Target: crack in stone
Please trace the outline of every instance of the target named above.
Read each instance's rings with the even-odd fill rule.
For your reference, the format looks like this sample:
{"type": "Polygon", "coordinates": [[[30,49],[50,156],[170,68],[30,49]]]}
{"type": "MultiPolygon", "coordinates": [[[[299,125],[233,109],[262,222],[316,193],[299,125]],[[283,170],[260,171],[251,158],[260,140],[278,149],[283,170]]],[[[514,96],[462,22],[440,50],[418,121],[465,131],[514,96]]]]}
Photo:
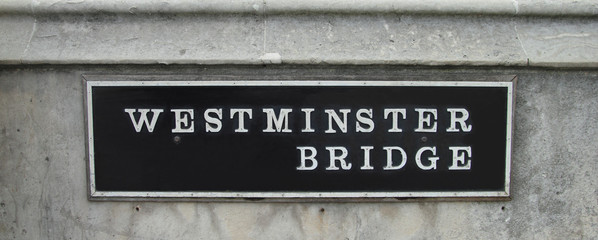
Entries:
{"type": "Polygon", "coordinates": [[[34,21],[31,33],[27,43],[26,47],[23,52],[20,59],[21,63],[22,64],[27,52],[28,52],[29,48],[30,48],[31,42],[37,29],[37,18],[34,18],[34,21]]]}
{"type": "Polygon", "coordinates": [[[517,29],[517,27],[515,23],[514,28],[516,35],[516,37],[525,55],[526,59],[526,64],[528,67],[530,62],[529,60],[529,56],[521,40],[521,38],[517,29]]]}

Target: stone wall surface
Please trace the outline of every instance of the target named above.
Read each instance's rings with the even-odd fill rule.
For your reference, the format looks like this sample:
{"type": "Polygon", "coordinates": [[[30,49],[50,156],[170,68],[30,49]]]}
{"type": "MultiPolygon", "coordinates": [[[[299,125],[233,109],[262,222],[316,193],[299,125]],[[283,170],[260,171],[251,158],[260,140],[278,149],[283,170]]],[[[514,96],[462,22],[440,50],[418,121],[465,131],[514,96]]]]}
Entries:
{"type": "Polygon", "coordinates": [[[598,67],[598,24],[594,18],[584,17],[572,17],[562,18],[529,16],[519,17],[499,15],[335,14],[258,15],[254,14],[211,14],[207,15],[181,14],[89,14],[85,15],[71,13],[34,16],[0,14],[0,27],[3,33],[0,40],[4,47],[0,49],[0,64],[211,64],[268,64],[272,63],[299,64],[375,64],[480,66],[598,67]]]}
{"type": "Polygon", "coordinates": [[[110,66],[66,65],[62,66],[5,66],[0,71],[0,238],[5,239],[592,239],[598,237],[598,142],[595,138],[598,134],[598,71],[514,68],[430,68],[398,66],[206,66],[114,65],[110,66]],[[517,76],[511,186],[512,201],[402,201],[390,203],[360,202],[309,202],[271,203],[258,201],[234,202],[106,202],[88,201],[87,194],[84,111],[82,74],[90,73],[117,74],[165,74],[265,76],[269,79],[318,76],[351,75],[365,78],[373,76],[444,75],[472,76],[513,74],[517,76]]]}
{"type": "Polygon", "coordinates": [[[531,0],[453,1],[361,1],[342,0],[328,1],[228,1],[233,5],[224,6],[212,0],[173,0],[169,6],[161,1],[80,1],[46,0],[26,1],[11,0],[0,2],[0,239],[598,239],[598,4],[591,0],[565,0],[535,1],[531,0]],[[342,78],[348,76],[355,79],[382,78],[392,80],[413,76],[441,78],[465,78],[483,75],[517,75],[511,175],[511,201],[404,200],[393,202],[282,202],[248,201],[228,202],[167,201],[89,201],[86,168],[86,146],[82,74],[186,74],[205,79],[241,76],[268,80],[342,78]]]}

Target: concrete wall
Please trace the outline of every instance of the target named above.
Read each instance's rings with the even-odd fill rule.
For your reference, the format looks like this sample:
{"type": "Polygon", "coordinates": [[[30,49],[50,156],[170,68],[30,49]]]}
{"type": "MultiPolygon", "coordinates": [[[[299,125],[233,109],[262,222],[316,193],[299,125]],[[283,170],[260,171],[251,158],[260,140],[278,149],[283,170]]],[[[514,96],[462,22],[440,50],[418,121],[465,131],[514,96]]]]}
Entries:
{"type": "MultiPolygon", "coordinates": [[[[598,237],[598,66],[598,20],[590,2],[585,10],[563,7],[564,11],[520,14],[479,10],[460,10],[421,14],[415,10],[378,11],[334,10],[263,14],[239,10],[207,13],[176,10],[165,12],[146,10],[140,13],[89,7],[84,15],[68,9],[71,5],[59,1],[56,6],[66,8],[56,13],[43,4],[30,7],[38,12],[28,12],[9,1],[0,10],[0,129],[0,239],[456,239],[594,239],[598,237]],[[353,75],[357,77],[425,75],[517,75],[511,186],[512,201],[409,201],[390,203],[295,202],[290,203],[244,202],[94,202],[87,199],[84,111],[81,73],[130,74],[248,75],[270,79],[317,76],[353,75]]],[[[544,2],[556,10],[560,1],[544,2]]]]}
{"type": "Polygon", "coordinates": [[[8,67],[0,71],[0,177],[0,232],[5,239],[107,239],[113,236],[119,239],[250,239],[420,239],[433,238],[502,239],[591,239],[598,236],[598,163],[597,123],[598,117],[598,71],[583,70],[513,69],[489,69],[467,68],[443,69],[390,66],[349,66],[327,67],[308,66],[252,67],[224,66],[203,67],[191,66],[120,66],[20,66],[8,67]],[[512,200],[504,202],[411,202],[389,203],[266,203],[257,202],[235,203],[160,202],[91,202],[87,200],[84,112],[81,73],[142,73],[211,75],[234,74],[276,77],[291,72],[299,76],[341,73],[367,76],[376,75],[450,74],[471,75],[515,74],[519,76],[516,103],[512,173],[512,200]]]}

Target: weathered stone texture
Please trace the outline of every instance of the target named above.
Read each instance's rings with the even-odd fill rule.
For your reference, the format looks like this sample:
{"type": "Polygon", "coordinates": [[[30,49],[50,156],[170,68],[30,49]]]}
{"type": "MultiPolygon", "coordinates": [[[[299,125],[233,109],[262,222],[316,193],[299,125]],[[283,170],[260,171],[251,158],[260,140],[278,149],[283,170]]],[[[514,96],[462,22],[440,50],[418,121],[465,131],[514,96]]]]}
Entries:
{"type": "Polygon", "coordinates": [[[598,67],[598,25],[594,18],[567,18],[461,15],[340,14],[259,15],[255,14],[130,14],[62,14],[30,16],[0,14],[0,43],[7,47],[0,48],[0,64],[165,64],[259,64],[273,62],[267,57],[273,54],[281,57],[272,61],[290,64],[356,64],[360,65],[377,64],[476,66],[598,67]]]}
{"type": "Polygon", "coordinates": [[[33,66],[11,67],[0,70],[0,239],[595,239],[598,235],[598,145],[596,140],[598,116],[598,72],[593,70],[505,69],[442,69],[386,66],[374,67],[339,66],[330,68],[309,66],[253,67],[232,66],[208,67],[189,66],[169,67],[151,65],[141,66],[33,66]],[[512,168],[512,200],[504,202],[446,202],[346,203],[275,203],[253,202],[230,203],[176,202],[93,202],[87,200],[84,112],[81,73],[99,73],[115,74],[171,73],[186,74],[236,74],[276,76],[286,72],[301,76],[337,73],[370,75],[518,74],[512,168]]]}

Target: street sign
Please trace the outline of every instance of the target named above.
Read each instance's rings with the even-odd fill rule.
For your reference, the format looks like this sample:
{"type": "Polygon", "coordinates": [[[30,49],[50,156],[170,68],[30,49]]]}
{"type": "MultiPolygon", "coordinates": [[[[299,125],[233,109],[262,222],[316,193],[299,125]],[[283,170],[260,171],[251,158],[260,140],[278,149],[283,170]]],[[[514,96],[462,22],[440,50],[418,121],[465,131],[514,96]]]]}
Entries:
{"type": "Polygon", "coordinates": [[[86,92],[90,197],[99,199],[122,198],[388,198],[415,197],[509,197],[511,141],[514,81],[317,81],[313,80],[299,81],[178,81],[166,78],[162,80],[110,80],[110,76],[86,77],[86,92]]]}

